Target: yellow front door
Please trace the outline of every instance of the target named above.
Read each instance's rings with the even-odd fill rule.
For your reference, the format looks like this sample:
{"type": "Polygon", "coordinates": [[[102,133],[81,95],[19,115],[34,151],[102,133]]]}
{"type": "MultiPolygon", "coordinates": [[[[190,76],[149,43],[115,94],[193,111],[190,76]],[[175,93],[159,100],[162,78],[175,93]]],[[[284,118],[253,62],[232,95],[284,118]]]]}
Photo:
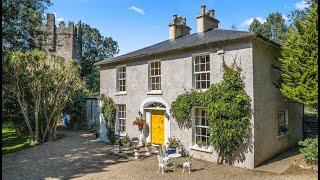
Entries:
{"type": "Polygon", "coordinates": [[[151,113],[151,143],[154,144],[164,144],[164,118],[165,120],[164,113],[166,111],[160,110],[152,110],[151,113]]]}

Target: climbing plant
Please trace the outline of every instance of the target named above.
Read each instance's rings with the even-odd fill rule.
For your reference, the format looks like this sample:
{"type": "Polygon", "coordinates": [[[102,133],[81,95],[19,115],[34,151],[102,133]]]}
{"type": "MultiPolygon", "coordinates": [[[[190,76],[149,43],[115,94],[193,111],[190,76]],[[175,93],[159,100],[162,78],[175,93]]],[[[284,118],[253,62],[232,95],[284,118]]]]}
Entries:
{"type": "Polygon", "coordinates": [[[218,163],[222,163],[226,159],[230,164],[232,159],[236,154],[236,152],[250,143],[250,99],[244,89],[244,83],[240,75],[240,69],[238,68],[229,67],[223,64],[224,73],[222,81],[219,83],[211,85],[207,91],[203,92],[194,90],[178,96],[178,98],[172,103],[170,111],[173,115],[179,124],[184,124],[191,123],[191,116],[192,108],[196,106],[205,107],[207,119],[208,119],[210,135],[210,143],[218,151],[218,163]]]}
{"type": "Polygon", "coordinates": [[[211,144],[218,151],[218,163],[222,163],[223,160],[227,160],[231,164],[233,156],[235,156],[237,151],[250,144],[250,118],[249,120],[250,112],[250,99],[244,89],[244,83],[240,75],[240,70],[235,70],[232,68],[224,65],[224,71],[223,80],[219,83],[211,86],[206,93],[206,99],[207,103],[206,108],[206,114],[209,122],[210,140],[211,144]]]}
{"type": "Polygon", "coordinates": [[[186,125],[190,123],[191,121],[191,116],[192,108],[196,106],[202,106],[204,105],[203,98],[203,94],[204,93],[193,90],[190,92],[188,92],[184,94],[179,95],[177,98],[171,105],[170,113],[172,114],[180,126],[181,125],[186,125]]]}
{"type": "Polygon", "coordinates": [[[112,98],[102,94],[101,96],[100,94],[100,98],[101,100],[103,105],[102,108],[102,113],[105,119],[106,125],[107,130],[108,128],[108,137],[111,142],[114,138],[113,136],[115,131],[115,127],[116,109],[115,104],[112,98]]]}

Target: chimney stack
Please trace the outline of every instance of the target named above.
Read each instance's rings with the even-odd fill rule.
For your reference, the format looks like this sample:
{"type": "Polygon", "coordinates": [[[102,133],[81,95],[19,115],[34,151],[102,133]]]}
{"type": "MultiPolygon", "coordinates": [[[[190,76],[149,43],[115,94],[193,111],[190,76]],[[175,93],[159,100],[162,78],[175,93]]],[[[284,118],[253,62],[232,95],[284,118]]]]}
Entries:
{"type": "Polygon", "coordinates": [[[197,17],[196,15],[197,25],[197,31],[198,33],[202,33],[212,29],[214,28],[218,28],[219,21],[214,17],[215,15],[215,13],[213,9],[206,12],[205,8],[207,7],[204,5],[201,6],[201,11],[199,15],[197,17]]]}
{"type": "Polygon", "coordinates": [[[190,35],[190,32],[191,28],[186,25],[186,18],[180,17],[182,16],[173,15],[173,20],[169,25],[169,39],[172,40],[177,39],[177,38],[185,36],[190,35]]]}

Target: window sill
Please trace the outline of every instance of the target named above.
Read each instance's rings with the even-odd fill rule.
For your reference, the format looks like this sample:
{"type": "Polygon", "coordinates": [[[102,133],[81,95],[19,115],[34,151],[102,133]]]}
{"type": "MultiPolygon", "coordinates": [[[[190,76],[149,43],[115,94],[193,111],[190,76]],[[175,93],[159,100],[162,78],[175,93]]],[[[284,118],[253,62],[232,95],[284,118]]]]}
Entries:
{"type": "Polygon", "coordinates": [[[279,135],[278,134],[277,139],[281,139],[279,138],[285,137],[289,135],[289,132],[286,133],[281,135],[279,135]]]}
{"type": "Polygon", "coordinates": [[[126,91],[122,92],[119,92],[115,93],[115,96],[126,95],[127,95],[126,91]]]}
{"type": "Polygon", "coordinates": [[[200,92],[204,92],[208,90],[210,88],[206,89],[196,89],[194,88],[195,91],[200,92]]]}
{"type": "Polygon", "coordinates": [[[213,149],[212,151],[211,147],[205,148],[201,148],[196,145],[192,146],[189,148],[196,151],[199,151],[209,153],[213,153],[213,149]]]}
{"type": "Polygon", "coordinates": [[[145,93],[148,95],[162,95],[162,91],[160,90],[155,90],[151,91],[145,93]]]}
{"type": "Polygon", "coordinates": [[[123,132],[117,133],[115,131],[114,135],[116,136],[123,137],[127,135],[127,132],[123,132]]]}

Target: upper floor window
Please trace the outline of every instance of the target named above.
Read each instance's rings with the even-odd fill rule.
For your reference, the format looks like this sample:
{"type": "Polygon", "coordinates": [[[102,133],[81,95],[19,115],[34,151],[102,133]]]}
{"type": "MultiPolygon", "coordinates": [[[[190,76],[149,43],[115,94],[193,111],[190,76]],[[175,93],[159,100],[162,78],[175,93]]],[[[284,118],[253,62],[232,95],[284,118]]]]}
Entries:
{"type": "Polygon", "coordinates": [[[194,85],[195,89],[208,89],[210,85],[210,58],[209,54],[205,54],[207,55],[198,55],[194,57],[194,73],[193,71],[194,77],[194,85]]]}
{"type": "Polygon", "coordinates": [[[118,126],[120,133],[126,132],[126,105],[118,105],[118,126]]]}
{"type": "Polygon", "coordinates": [[[194,138],[195,142],[193,142],[199,146],[199,147],[201,146],[208,147],[210,144],[209,140],[210,136],[209,131],[209,126],[208,121],[205,114],[205,108],[195,108],[194,118],[195,120],[195,126],[194,138]]]}
{"type": "Polygon", "coordinates": [[[117,91],[120,92],[125,92],[126,90],[126,66],[119,66],[117,69],[117,91]]]}
{"type": "Polygon", "coordinates": [[[288,133],[288,110],[282,109],[280,111],[279,109],[277,113],[278,127],[278,136],[284,135],[288,133]]]}
{"type": "Polygon", "coordinates": [[[149,76],[150,74],[149,81],[149,90],[153,91],[154,90],[161,90],[161,61],[154,61],[149,63],[150,67],[149,69],[150,71],[149,76]]]}

